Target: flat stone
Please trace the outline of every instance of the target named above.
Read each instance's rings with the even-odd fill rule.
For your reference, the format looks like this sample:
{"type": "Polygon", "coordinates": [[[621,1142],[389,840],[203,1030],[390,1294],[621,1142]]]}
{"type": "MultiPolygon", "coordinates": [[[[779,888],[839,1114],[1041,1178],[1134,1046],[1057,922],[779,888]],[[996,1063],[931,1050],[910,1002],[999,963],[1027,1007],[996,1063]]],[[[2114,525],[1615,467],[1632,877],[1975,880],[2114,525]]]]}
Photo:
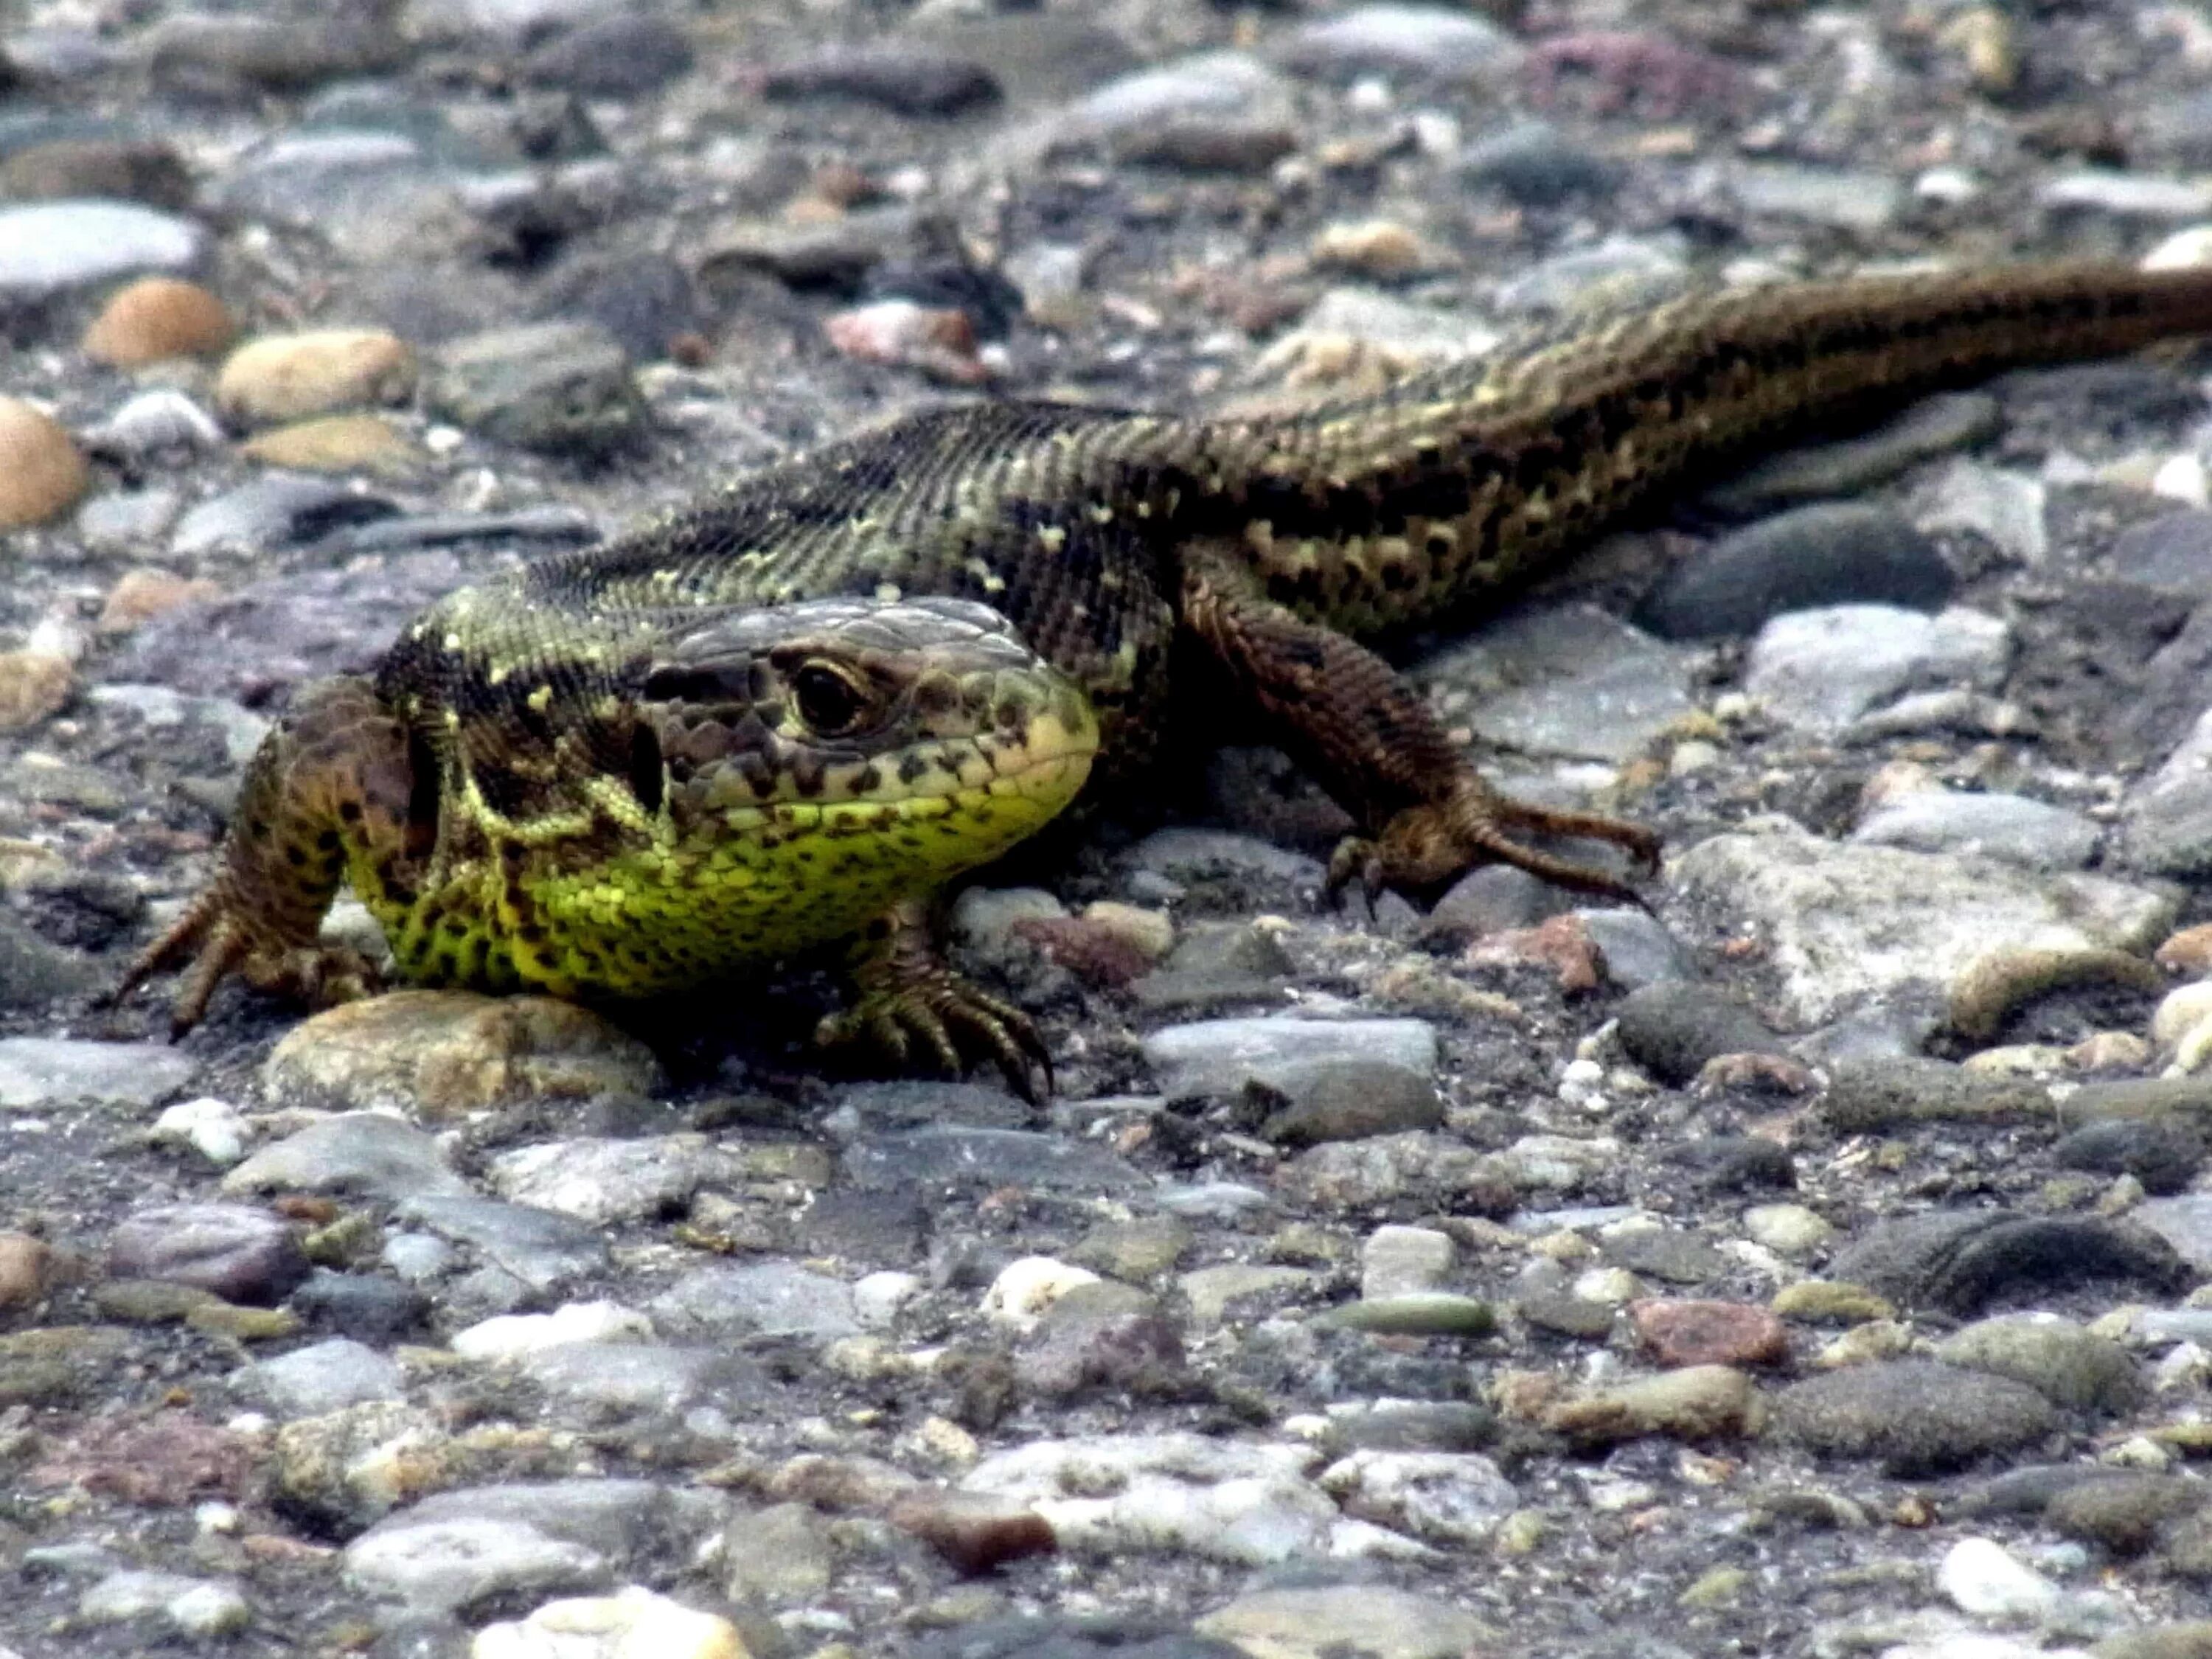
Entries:
{"type": "Polygon", "coordinates": [[[702,1185],[742,1182],[745,1169],[740,1155],[696,1133],[629,1139],[581,1138],[526,1145],[495,1157],[487,1170],[491,1186],[512,1201],[599,1225],[655,1218],[681,1208],[702,1185]]]}
{"type": "Polygon", "coordinates": [[[309,1265],[292,1224],[264,1210],[229,1204],[166,1205],[133,1212],[117,1225],[110,1237],[106,1267],[114,1278],[157,1280],[210,1291],[231,1302],[273,1307],[308,1276],[309,1265]]]}
{"type": "Polygon", "coordinates": [[[1989,855],[2040,869],[2079,869],[2094,857],[2102,833],[2100,826],[2077,811],[2003,792],[1972,793],[1926,788],[1888,800],[1860,821],[1850,839],[1863,844],[1895,846],[1918,851],[1989,855]]]}
{"type": "Polygon", "coordinates": [[[447,343],[428,383],[426,398],[432,410],[459,425],[495,439],[544,453],[598,458],[630,447],[640,434],[645,414],[627,353],[618,340],[595,323],[549,322],[493,330],[447,343]]]}
{"type": "Polygon", "coordinates": [[[2010,658],[2011,635],[2003,623],[1974,611],[1953,607],[1933,617],[1888,605],[1857,604],[1790,612],[1767,622],[1753,643],[1746,668],[1744,688],[1782,722],[1813,733],[1833,736],[1879,705],[1908,690],[1964,684],[1986,691],[1996,685],[2010,658]]]}
{"type": "Polygon", "coordinates": [[[246,1194],[283,1191],[353,1193],[398,1201],[426,1194],[465,1194],[468,1185],[451,1169],[447,1152],[434,1138],[398,1119],[380,1113],[356,1112],[333,1116],[261,1148],[230,1170],[222,1182],[226,1194],[246,1194]]]}
{"type": "Polygon", "coordinates": [[[1717,836],[1675,856],[1668,873],[1685,892],[1711,903],[1766,943],[1768,959],[1779,977],[1783,1015],[1808,1026],[1827,1021],[1848,1006],[1899,995],[1911,988],[1939,997],[1974,964],[2000,948],[2148,951],[2171,930],[2172,901],[2156,891],[2082,873],[2045,874],[1990,859],[1827,842],[1793,827],[1777,826],[1769,833],[1717,836]]]}
{"type": "Polygon", "coordinates": [[[536,1291],[547,1291],[605,1269],[610,1255],[602,1233],[587,1220],[530,1206],[500,1202],[468,1194],[421,1191],[405,1198],[397,1207],[398,1217],[446,1238],[465,1244],[485,1261],[536,1291]]]}
{"type": "Polygon", "coordinates": [[[2002,1296],[2034,1294],[2088,1282],[2118,1281],[2161,1294],[2173,1292],[2193,1277],[2182,1260],[2146,1221],[2120,1222],[2097,1217],[2026,1215],[1996,1210],[1932,1212],[1875,1225],[1828,1266],[1832,1277],[1870,1286],[1907,1307],[1925,1305],[1958,1315],[1972,1314],[2002,1296]]]}
{"type": "Polygon", "coordinates": [[[0,207],[0,296],[33,300],[148,272],[188,274],[205,262],[212,240],[207,229],[195,222],[143,206],[115,201],[78,199],[0,207]]]}
{"type": "Polygon", "coordinates": [[[1101,1146],[1040,1132],[950,1125],[872,1136],[850,1145],[842,1154],[845,1180],[862,1191],[882,1191],[945,1183],[964,1187],[1009,1185],[1053,1192],[1127,1193],[1144,1189],[1149,1182],[1133,1165],[1101,1146]]]}
{"type": "Polygon", "coordinates": [[[726,1340],[756,1335],[826,1340],[858,1334],[861,1328],[854,1312],[852,1288],[842,1281],[786,1262],[767,1261],[746,1264],[720,1264],[692,1270],[648,1304],[658,1328],[671,1338],[726,1340]]]}
{"type": "Polygon", "coordinates": [[[1738,162],[1729,173],[1728,185],[1739,208],[1751,215],[1797,219],[1859,234],[1870,234],[1888,227],[1905,206],[1904,186],[1888,176],[1867,171],[1822,168],[1783,162],[1738,162]]]}
{"type": "Polygon", "coordinates": [[[1468,724],[1485,742],[1519,753],[1621,763],[1642,752],[1655,738],[1695,708],[1687,686],[1692,654],[1628,626],[1593,605],[1525,609],[1474,634],[1462,644],[1415,665],[1411,673],[1416,683],[1442,689],[1440,706],[1449,721],[1468,724]]]}
{"type": "MultiPolygon", "coordinates": [[[[1707,494],[1706,501],[1722,512],[1745,517],[1820,500],[1863,494],[1929,458],[1994,437],[2004,422],[1999,401],[1984,392],[1941,393],[1922,399],[1897,416],[1858,436],[1789,449],[1761,459],[1707,494]]],[[[1861,549],[1877,561],[1876,572],[1896,557],[1896,549],[1884,550],[1881,539],[1902,523],[1894,514],[1877,506],[1838,502],[1827,526],[1843,527],[1855,516],[1869,534],[1861,549]]],[[[1937,569],[1942,570],[1944,597],[1953,586],[1947,567],[1904,566],[1918,571],[1907,591],[1835,596],[1876,600],[1921,608],[1923,586],[1934,585],[1937,569]]],[[[1916,550],[1926,543],[1914,532],[1916,550]]],[[[1876,573],[1870,580],[1895,580],[1876,573]]],[[[1725,603],[1717,591],[1711,597],[1725,603]]]]}
{"type": "Polygon", "coordinates": [[[1524,51],[1507,31],[1484,18],[1444,6],[1372,3],[1305,26],[1291,37],[1284,52],[1286,63],[1307,72],[1374,71],[1457,79],[1471,75],[1512,73],[1522,59],[1524,51]]]}
{"type": "Polygon", "coordinates": [[[1716,987],[1692,981],[1662,982],[1632,993],[1620,1008],[1620,1040],[1628,1056],[1667,1086],[1681,1087],[1694,1080],[1709,1060],[1728,1054],[1779,1054],[1785,1051],[1781,1039],[1761,1023],[1747,1005],[1716,987]]]}
{"type": "Polygon", "coordinates": [[[2068,1409],[2116,1413],[2129,1410],[2146,1399],[2148,1389],[2135,1361],[2118,1344],[2061,1317],[2047,1314],[2008,1316],[1979,1321],[1950,1334],[1937,1344],[1936,1357],[1945,1363],[2002,1376],[2028,1384],[2057,1405],[2068,1409]]]}
{"type": "Polygon", "coordinates": [[[1282,1016],[1212,1021],[1162,1028],[1144,1039],[1144,1052],[1163,1093],[1171,1097],[1233,1095],[1251,1080],[1271,1088],[1294,1066],[1314,1062],[1359,1060],[1401,1068],[1425,1079],[1433,1074],[1437,1055],[1437,1031],[1427,1021],[1404,1018],[1326,1021],[1282,1016]]]}
{"type": "Polygon", "coordinates": [[[82,1100],[138,1110],[149,1108],[186,1086],[199,1068],[194,1060],[166,1044],[110,1042],[24,1036],[0,1039],[0,1109],[18,1110],[43,1109],[82,1100]]]}
{"type": "Polygon", "coordinates": [[[397,1364],[375,1350],[353,1340],[340,1338],[313,1345],[248,1366],[236,1375],[234,1384],[252,1397],[265,1401],[289,1418],[312,1417],[369,1402],[400,1401],[404,1395],[404,1376],[397,1364]]]}

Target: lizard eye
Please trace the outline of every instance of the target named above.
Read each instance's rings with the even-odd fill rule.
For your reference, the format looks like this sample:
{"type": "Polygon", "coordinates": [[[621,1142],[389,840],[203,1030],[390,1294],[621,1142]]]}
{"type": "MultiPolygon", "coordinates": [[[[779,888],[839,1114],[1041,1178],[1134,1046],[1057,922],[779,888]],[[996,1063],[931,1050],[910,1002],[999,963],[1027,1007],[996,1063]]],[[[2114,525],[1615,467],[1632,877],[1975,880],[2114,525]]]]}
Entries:
{"type": "Polygon", "coordinates": [[[852,735],[863,726],[872,701],[867,690],[847,669],[818,659],[803,665],[792,677],[791,687],[799,715],[817,736],[836,738],[852,735]]]}

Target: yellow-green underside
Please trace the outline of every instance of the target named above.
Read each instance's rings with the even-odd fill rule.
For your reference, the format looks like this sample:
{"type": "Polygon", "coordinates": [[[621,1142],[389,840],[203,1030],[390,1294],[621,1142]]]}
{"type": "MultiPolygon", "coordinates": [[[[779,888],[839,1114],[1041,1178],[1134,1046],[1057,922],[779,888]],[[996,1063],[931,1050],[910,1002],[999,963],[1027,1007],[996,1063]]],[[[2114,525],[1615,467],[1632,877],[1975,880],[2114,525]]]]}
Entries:
{"type": "Polygon", "coordinates": [[[400,974],[412,981],[507,991],[527,986],[565,997],[644,997],[690,988],[769,959],[852,936],[899,899],[925,895],[1036,831],[1066,806],[1083,784],[1092,756],[1087,733],[1054,733],[1054,743],[1031,744],[1032,760],[983,784],[940,795],[724,809],[663,845],[641,844],[571,872],[557,869],[557,848],[532,848],[515,867],[514,892],[496,856],[458,862],[441,885],[406,903],[384,888],[365,857],[352,860],[349,878],[390,939],[400,974]]]}

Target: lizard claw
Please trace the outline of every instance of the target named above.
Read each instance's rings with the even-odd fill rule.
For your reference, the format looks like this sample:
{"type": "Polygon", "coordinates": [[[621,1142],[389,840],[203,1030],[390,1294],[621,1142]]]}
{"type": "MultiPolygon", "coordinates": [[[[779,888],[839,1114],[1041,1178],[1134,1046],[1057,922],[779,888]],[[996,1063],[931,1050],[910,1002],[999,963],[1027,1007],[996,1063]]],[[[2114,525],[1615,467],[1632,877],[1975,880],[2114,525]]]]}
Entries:
{"type": "Polygon", "coordinates": [[[1032,1021],[1017,1007],[974,987],[947,969],[938,967],[929,975],[899,985],[866,990],[852,1009],[824,1018],[816,1030],[816,1042],[826,1048],[867,1047],[902,1070],[913,1066],[918,1048],[946,1075],[959,1076],[977,1059],[997,1064],[1012,1090],[1033,1105],[1039,1100],[1036,1078],[1041,1073],[1045,1094],[1050,1094],[1054,1079],[1049,1055],[1032,1021]]]}
{"type": "Polygon", "coordinates": [[[317,1008],[366,996],[380,988],[381,976],[374,964],[351,948],[282,940],[258,924],[251,908],[233,902],[227,883],[220,880],[200,895],[170,928],[136,957],[113,988],[96,1000],[97,1007],[113,1008],[148,978],[172,964],[190,959],[172,1007],[169,1037],[176,1042],[200,1023],[216,989],[234,972],[255,988],[317,1008]]]}

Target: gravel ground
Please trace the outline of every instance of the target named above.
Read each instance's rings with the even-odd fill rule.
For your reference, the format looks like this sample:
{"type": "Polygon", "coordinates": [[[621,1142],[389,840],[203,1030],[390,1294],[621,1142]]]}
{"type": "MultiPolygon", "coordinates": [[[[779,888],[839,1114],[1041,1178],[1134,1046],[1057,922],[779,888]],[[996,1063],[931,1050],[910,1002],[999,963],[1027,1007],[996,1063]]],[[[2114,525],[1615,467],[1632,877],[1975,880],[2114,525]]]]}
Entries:
{"type": "Polygon", "coordinates": [[[1652,913],[1583,908],[1510,871],[1478,872],[1433,908],[1335,912],[1317,893],[1337,815],[1272,751],[1231,748],[988,873],[952,908],[962,966],[1040,1016],[1060,1087],[1037,1111],[980,1080],[881,1082],[825,1073],[802,1039],[836,994],[821,963],[620,1023],[556,1003],[406,991],[309,1018],[234,989],[173,1048],[157,999],[91,1002],[204,876],[246,757],[302,679],[369,661],[416,604],[810,441],[926,400],[1016,393],[1175,409],[1273,406],[1367,386],[1558,313],[1721,282],[2027,254],[2212,258],[2212,20],[2193,5],[1590,1],[1512,7],[410,0],[338,8],[0,1],[0,1443],[1,1656],[223,1653],[659,1659],[1467,1659],[1467,1656],[2212,1656],[2212,929],[2197,879],[2212,867],[2212,515],[2201,356],[2018,376],[1776,460],[1601,546],[1515,610],[1403,647],[1405,659],[1501,780],[1533,796],[1634,813],[1670,837],[1652,913]]]}

